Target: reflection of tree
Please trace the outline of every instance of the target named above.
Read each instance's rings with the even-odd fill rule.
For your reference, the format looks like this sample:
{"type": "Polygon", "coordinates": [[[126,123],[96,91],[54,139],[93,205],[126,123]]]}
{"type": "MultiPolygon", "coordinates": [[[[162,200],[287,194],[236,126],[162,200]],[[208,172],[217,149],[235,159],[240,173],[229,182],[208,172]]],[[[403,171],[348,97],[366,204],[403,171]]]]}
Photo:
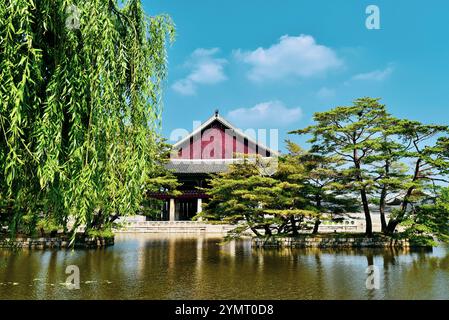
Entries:
{"type": "Polygon", "coordinates": [[[318,290],[319,294],[318,295],[324,298],[325,287],[324,285],[325,281],[324,277],[325,271],[322,264],[321,258],[321,254],[317,251],[314,256],[315,257],[316,271],[317,278],[316,281],[316,286],[318,290]]]}
{"type": "MultiPolygon", "coordinates": [[[[369,250],[368,250],[366,254],[367,265],[368,269],[370,266],[375,266],[374,261],[374,256],[373,251],[369,250]]],[[[368,300],[372,300],[376,298],[376,294],[375,290],[371,289],[368,289],[367,294],[367,296],[368,300]]],[[[380,276],[371,273],[369,274],[366,275],[369,276],[380,276]]],[[[375,268],[373,272],[375,272],[376,269],[375,268]]]]}
{"type": "Polygon", "coordinates": [[[374,264],[374,256],[372,251],[368,251],[366,255],[367,263],[367,267],[375,265],[374,264]]]}
{"type": "MultiPolygon", "coordinates": [[[[442,257],[430,255],[424,250],[420,250],[417,254],[415,259],[413,260],[412,265],[413,270],[417,270],[415,271],[426,269],[433,271],[440,270],[449,271],[449,251],[445,249],[445,255],[442,257]]],[[[442,250],[442,248],[439,249],[442,250]]]]}
{"type": "Polygon", "coordinates": [[[385,292],[385,296],[386,294],[387,296],[390,291],[390,266],[392,266],[396,265],[396,257],[402,252],[400,249],[396,248],[386,248],[384,249],[382,254],[383,258],[383,271],[384,269],[383,276],[384,279],[383,284],[383,288],[385,292]]]}
{"type": "Polygon", "coordinates": [[[389,270],[390,265],[395,265],[396,263],[396,258],[399,254],[403,253],[401,254],[405,253],[404,250],[401,250],[397,248],[385,248],[382,253],[383,259],[383,264],[384,270],[389,270]]]}
{"type": "Polygon", "coordinates": [[[449,251],[445,248],[437,248],[433,254],[423,250],[375,249],[259,249],[245,251],[247,242],[236,240],[234,249],[219,247],[217,239],[190,238],[154,237],[145,235],[136,242],[136,236],[116,244],[113,248],[89,250],[63,251],[27,251],[13,252],[0,249],[0,261],[5,262],[0,268],[0,282],[17,282],[21,285],[14,287],[14,293],[0,292],[0,298],[42,298],[121,299],[135,298],[140,299],[279,299],[318,299],[443,298],[447,291],[445,287],[449,274],[449,251]],[[58,283],[65,281],[65,268],[69,265],[78,265],[81,272],[81,290],[68,291],[58,283]],[[366,267],[370,265],[376,265],[381,268],[381,290],[365,290],[366,267]],[[86,285],[85,281],[96,281],[86,285]],[[36,278],[41,280],[33,283],[36,278]],[[47,284],[54,283],[54,287],[47,284]]]}

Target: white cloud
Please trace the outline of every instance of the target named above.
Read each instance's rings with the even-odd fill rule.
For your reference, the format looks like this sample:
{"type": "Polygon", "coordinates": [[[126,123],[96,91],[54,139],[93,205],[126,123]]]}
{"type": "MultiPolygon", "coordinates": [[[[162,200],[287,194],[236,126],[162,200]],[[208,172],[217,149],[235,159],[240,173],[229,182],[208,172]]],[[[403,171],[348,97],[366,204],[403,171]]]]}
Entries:
{"type": "Polygon", "coordinates": [[[329,99],[335,97],[336,93],[334,89],[329,88],[325,87],[322,87],[316,94],[316,96],[320,99],[324,99],[322,100],[329,99]]]}
{"type": "Polygon", "coordinates": [[[227,78],[224,72],[224,66],[227,62],[226,60],[214,57],[220,50],[217,48],[207,49],[199,48],[192,53],[185,65],[190,71],[189,75],[182,79],[178,80],[172,85],[172,89],[183,95],[195,95],[198,85],[213,85],[225,81],[227,78]]]}
{"type": "Polygon", "coordinates": [[[183,95],[192,95],[196,94],[196,89],[195,85],[191,80],[187,79],[183,79],[176,81],[172,86],[172,88],[177,92],[183,95]]]}
{"type": "Polygon", "coordinates": [[[266,49],[260,47],[253,51],[245,51],[237,50],[234,54],[237,59],[251,66],[248,76],[252,81],[258,82],[268,80],[278,80],[287,77],[296,77],[305,78],[324,74],[330,70],[337,68],[343,65],[342,61],[332,49],[322,45],[317,44],[314,38],[309,35],[291,36],[285,35],[281,37],[279,42],[266,49]]]}
{"type": "Polygon", "coordinates": [[[247,108],[239,108],[228,112],[226,117],[233,123],[242,128],[259,128],[263,126],[272,128],[277,127],[282,127],[293,123],[299,120],[302,116],[302,111],[300,107],[288,108],[280,101],[269,101],[267,102],[259,103],[253,107],[247,108]]]}
{"type": "Polygon", "coordinates": [[[389,77],[392,73],[393,73],[394,69],[391,65],[386,68],[382,70],[375,70],[370,72],[358,74],[352,77],[352,80],[361,81],[382,81],[389,77]]]}

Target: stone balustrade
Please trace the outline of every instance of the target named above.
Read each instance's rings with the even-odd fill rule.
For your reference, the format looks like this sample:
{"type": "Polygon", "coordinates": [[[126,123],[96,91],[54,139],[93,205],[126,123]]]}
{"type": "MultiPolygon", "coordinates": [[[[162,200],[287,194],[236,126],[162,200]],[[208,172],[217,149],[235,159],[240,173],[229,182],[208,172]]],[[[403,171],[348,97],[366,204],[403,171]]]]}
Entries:
{"type": "Polygon", "coordinates": [[[116,233],[191,233],[225,234],[229,231],[235,228],[235,226],[222,224],[209,224],[197,221],[141,221],[137,222],[125,223],[122,228],[115,230],[116,233]]]}

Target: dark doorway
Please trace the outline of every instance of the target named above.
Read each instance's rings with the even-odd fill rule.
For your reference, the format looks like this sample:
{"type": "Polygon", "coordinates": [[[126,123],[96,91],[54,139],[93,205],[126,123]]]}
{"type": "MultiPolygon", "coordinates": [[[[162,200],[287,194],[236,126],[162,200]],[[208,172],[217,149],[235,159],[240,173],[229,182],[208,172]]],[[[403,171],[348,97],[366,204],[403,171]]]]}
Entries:
{"type": "Polygon", "coordinates": [[[177,220],[182,221],[190,221],[197,213],[197,199],[181,199],[176,201],[176,212],[177,220]]]}

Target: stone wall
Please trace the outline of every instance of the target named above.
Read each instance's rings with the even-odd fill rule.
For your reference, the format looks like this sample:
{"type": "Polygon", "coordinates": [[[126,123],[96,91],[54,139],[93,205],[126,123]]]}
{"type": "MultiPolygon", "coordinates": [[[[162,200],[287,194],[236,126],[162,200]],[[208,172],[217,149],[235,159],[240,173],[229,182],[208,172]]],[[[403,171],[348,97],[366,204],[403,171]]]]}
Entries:
{"type": "Polygon", "coordinates": [[[376,238],[354,237],[310,237],[290,238],[291,237],[269,239],[255,238],[252,241],[252,246],[259,248],[267,248],[271,247],[276,248],[333,248],[385,248],[389,247],[402,248],[414,247],[408,240],[400,240],[388,238],[376,238]]]}
{"type": "MultiPolygon", "coordinates": [[[[0,248],[16,248],[39,249],[53,249],[70,248],[70,240],[66,238],[18,238],[12,239],[8,238],[0,239],[0,248]]],[[[80,238],[76,239],[74,247],[77,248],[97,248],[110,246],[114,244],[114,238],[100,239],[91,238],[85,237],[87,238],[80,238]]]]}
{"type": "Polygon", "coordinates": [[[166,221],[145,221],[141,222],[125,223],[121,229],[114,230],[115,233],[171,233],[194,234],[202,233],[213,234],[225,234],[235,228],[237,226],[224,224],[210,224],[197,221],[172,221],[174,222],[166,221]]]}

